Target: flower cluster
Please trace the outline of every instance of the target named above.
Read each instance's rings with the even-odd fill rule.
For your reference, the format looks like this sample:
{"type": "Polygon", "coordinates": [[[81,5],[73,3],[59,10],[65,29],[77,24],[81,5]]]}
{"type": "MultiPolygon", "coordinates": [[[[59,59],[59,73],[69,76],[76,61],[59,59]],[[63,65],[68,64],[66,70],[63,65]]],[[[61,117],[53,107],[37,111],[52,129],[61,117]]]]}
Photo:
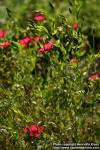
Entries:
{"type": "Polygon", "coordinates": [[[96,80],[100,79],[100,73],[96,72],[94,74],[93,72],[90,76],[89,74],[88,80],[92,81],[96,81],[96,80]]]}
{"type": "Polygon", "coordinates": [[[19,41],[20,44],[24,47],[28,47],[30,42],[32,41],[32,38],[28,37],[26,37],[20,40],[19,41]]]}
{"type": "Polygon", "coordinates": [[[10,46],[12,44],[9,42],[2,42],[4,43],[0,43],[0,47],[5,48],[10,46]]]}
{"type": "Polygon", "coordinates": [[[78,28],[78,23],[73,23],[72,27],[73,27],[74,30],[77,30],[78,28]]]}
{"type": "Polygon", "coordinates": [[[40,22],[46,20],[46,17],[45,16],[40,13],[42,12],[36,12],[33,16],[32,18],[35,22],[36,21],[40,22]]]}
{"type": "Polygon", "coordinates": [[[42,41],[43,40],[43,36],[35,36],[33,39],[33,41],[38,42],[38,41],[42,41]]]}
{"type": "Polygon", "coordinates": [[[6,33],[6,32],[2,30],[1,32],[0,30],[0,39],[4,37],[6,33]]]}
{"type": "Polygon", "coordinates": [[[38,127],[34,124],[29,127],[25,127],[23,130],[25,135],[28,134],[31,140],[32,139],[40,139],[42,136],[44,129],[45,131],[45,126],[43,125],[41,125],[38,127]]]}
{"type": "Polygon", "coordinates": [[[51,51],[53,47],[53,43],[52,42],[49,42],[45,43],[43,47],[38,50],[40,51],[38,52],[43,53],[47,51],[51,51]]]}
{"type": "MultiPolygon", "coordinates": [[[[11,43],[9,42],[2,42],[1,44],[0,42],[0,47],[4,48],[9,47],[11,43]]],[[[6,31],[2,30],[0,30],[0,39],[3,39],[6,33],[6,31]]]]}
{"type": "Polygon", "coordinates": [[[34,42],[38,42],[44,39],[43,38],[42,36],[36,36],[34,37],[26,37],[24,38],[19,40],[19,43],[25,48],[27,48],[28,47],[30,43],[34,41],[34,42]]]}

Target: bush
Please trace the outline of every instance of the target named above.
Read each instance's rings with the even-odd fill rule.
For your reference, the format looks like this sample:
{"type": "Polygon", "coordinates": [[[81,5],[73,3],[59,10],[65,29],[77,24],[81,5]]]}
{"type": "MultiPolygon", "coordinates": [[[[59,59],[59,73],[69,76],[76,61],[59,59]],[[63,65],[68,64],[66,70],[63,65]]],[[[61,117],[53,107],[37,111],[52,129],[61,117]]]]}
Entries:
{"type": "Polygon", "coordinates": [[[98,52],[96,55],[90,46],[86,35],[83,35],[81,26],[78,20],[73,21],[73,20],[68,21],[68,19],[61,15],[50,16],[48,12],[35,11],[31,17],[25,20],[25,26],[21,26],[22,22],[18,23],[9,9],[7,9],[9,18],[7,25],[7,30],[6,35],[0,39],[0,87],[1,127],[0,131],[1,149],[4,150],[8,149],[11,150],[38,149],[53,149],[52,143],[60,143],[64,144],[73,142],[74,143],[99,143],[99,120],[98,118],[100,114],[99,107],[99,102],[100,96],[99,92],[100,86],[100,73],[99,62],[100,56],[98,52]],[[41,126],[46,128],[41,131],[39,130],[41,126]],[[33,20],[36,15],[37,20],[33,20]]]}

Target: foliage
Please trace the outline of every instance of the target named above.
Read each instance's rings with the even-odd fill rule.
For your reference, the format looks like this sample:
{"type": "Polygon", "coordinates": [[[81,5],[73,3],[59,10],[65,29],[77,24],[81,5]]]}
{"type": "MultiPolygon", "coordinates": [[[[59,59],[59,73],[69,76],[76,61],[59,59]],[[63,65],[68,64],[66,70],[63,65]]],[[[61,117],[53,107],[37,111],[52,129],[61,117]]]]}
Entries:
{"type": "MultiPolygon", "coordinates": [[[[10,150],[23,150],[38,149],[49,150],[53,149],[52,143],[89,143],[99,143],[99,136],[100,127],[99,123],[100,107],[100,70],[99,65],[100,55],[99,53],[95,54],[91,48],[87,39],[87,36],[82,33],[82,26],[78,19],[67,19],[66,17],[59,13],[55,14],[55,16],[49,15],[50,11],[39,11],[38,15],[43,15],[47,18],[42,21],[35,21],[32,16],[37,15],[37,11],[26,17],[26,21],[23,15],[21,16],[22,20],[17,20],[10,9],[7,10],[9,20],[5,24],[5,28],[7,31],[6,35],[2,38],[0,38],[0,43],[4,43],[1,47],[0,48],[0,112],[1,119],[0,121],[0,136],[1,144],[0,148],[3,150],[9,149],[10,150]],[[41,140],[32,141],[26,142],[23,130],[26,126],[30,126],[35,123],[38,126],[45,125],[45,131],[41,140]],[[91,73],[96,73],[97,77],[91,80],[90,75],[94,75],[91,73]],[[35,41],[35,38],[42,36],[43,39],[35,41]],[[24,46],[18,41],[24,39],[24,46]],[[73,28],[73,23],[78,25],[77,28],[73,28]],[[39,51],[41,47],[44,48],[44,52],[39,51]],[[3,45],[8,41],[10,46],[3,45]],[[53,45],[48,45],[47,43],[51,44],[53,45]]],[[[25,4],[18,10],[16,5],[16,9],[18,13],[17,19],[29,8],[25,4]]],[[[70,14],[70,18],[74,17],[73,13],[70,14]]],[[[35,7],[30,6],[29,11],[35,7]]],[[[20,3],[16,1],[13,5],[20,3]]],[[[52,2],[50,3],[51,6],[53,10],[52,2]]],[[[30,0],[29,5],[33,3],[30,0]]],[[[77,15],[77,9],[75,8],[76,12],[77,15]]],[[[22,2],[26,3],[26,1],[22,2]]]]}

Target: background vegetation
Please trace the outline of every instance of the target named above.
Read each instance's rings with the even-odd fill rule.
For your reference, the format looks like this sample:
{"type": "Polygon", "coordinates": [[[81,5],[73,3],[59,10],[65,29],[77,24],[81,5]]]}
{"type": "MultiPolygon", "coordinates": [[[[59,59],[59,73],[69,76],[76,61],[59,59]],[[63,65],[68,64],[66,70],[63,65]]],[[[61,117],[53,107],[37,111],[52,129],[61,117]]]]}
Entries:
{"type": "Polygon", "coordinates": [[[6,31],[4,38],[0,38],[0,43],[11,42],[10,46],[0,46],[0,120],[0,150],[23,150],[38,149],[49,150],[53,149],[52,143],[99,143],[100,139],[100,77],[100,45],[99,41],[100,37],[100,19],[99,0],[80,0],[74,0],[70,1],[62,0],[51,1],[45,0],[19,0],[6,0],[4,1],[0,1],[0,29],[6,31]],[[41,140],[28,139],[22,129],[33,124],[40,125],[44,125],[45,129],[41,140]],[[34,21],[32,17],[37,9],[46,17],[46,20],[39,22],[34,21]],[[32,37],[33,39],[26,48],[18,41],[26,37],[32,37]],[[38,50],[43,47],[48,42],[52,42],[52,48],[42,54],[38,50]],[[36,42],[33,37],[37,36],[43,36],[43,40],[36,42]],[[94,73],[98,73],[97,78],[91,80],[89,76],[94,73]],[[75,30],[73,27],[73,23],[77,23],[79,27],[75,30]]]}

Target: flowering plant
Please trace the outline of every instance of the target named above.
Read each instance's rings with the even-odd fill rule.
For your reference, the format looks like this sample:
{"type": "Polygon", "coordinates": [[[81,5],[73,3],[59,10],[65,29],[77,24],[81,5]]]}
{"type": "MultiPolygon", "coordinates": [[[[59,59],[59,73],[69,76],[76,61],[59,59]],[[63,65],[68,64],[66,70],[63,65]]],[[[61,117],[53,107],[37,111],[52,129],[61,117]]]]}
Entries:
{"type": "MultiPolygon", "coordinates": [[[[84,34],[82,29],[86,26],[82,18],[84,15],[80,14],[80,0],[70,1],[62,0],[68,3],[68,13],[65,8],[58,12],[59,8],[60,0],[54,1],[52,5],[48,0],[41,4],[39,0],[35,0],[33,5],[33,0],[27,1],[14,1],[15,0],[5,1],[9,3],[13,1],[12,5],[17,5],[13,8],[19,7],[17,11],[10,11],[7,7],[7,12],[5,22],[0,19],[0,27],[1,25],[0,34],[0,107],[1,111],[0,134],[0,149],[4,150],[8,149],[9,150],[49,150],[53,149],[52,143],[77,143],[88,142],[99,143],[99,133],[100,125],[99,121],[100,111],[99,98],[100,100],[100,55],[99,51],[95,51],[95,42],[91,42],[94,48],[90,44],[88,36],[90,32],[84,34]],[[41,8],[44,4],[46,11],[39,10],[32,11],[37,8],[38,8],[36,3],[39,1],[41,8]],[[7,31],[6,35],[3,31],[7,31]],[[66,13],[63,14],[64,9],[66,13]],[[21,7],[18,6],[22,3],[21,7]]],[[[95,41],[94,32],[94,27],[92,32],[93,36],[91,40],[95,41]]],[[[90,11],[84,11],[88,14],[90,11]]],[[[96,0],[90,0],[94,2],[96,0]]],[[[97,24],[98,19],[96,21],[97,24]]],[[[1,1],[0,6],[1,8],[1,1]]]]}
{"type": "Polygon", "coordinates": [[[37,139],[41,139],[42,137],[42,135],[45,129],[45,126],[44,125],[40,125],[38,128],[35,124],[31,124],[33,125],[26,127],[25,126],[23,130],[25,135],[24,139],[27,140],[28,139],[32,140],[37,139]]]}

